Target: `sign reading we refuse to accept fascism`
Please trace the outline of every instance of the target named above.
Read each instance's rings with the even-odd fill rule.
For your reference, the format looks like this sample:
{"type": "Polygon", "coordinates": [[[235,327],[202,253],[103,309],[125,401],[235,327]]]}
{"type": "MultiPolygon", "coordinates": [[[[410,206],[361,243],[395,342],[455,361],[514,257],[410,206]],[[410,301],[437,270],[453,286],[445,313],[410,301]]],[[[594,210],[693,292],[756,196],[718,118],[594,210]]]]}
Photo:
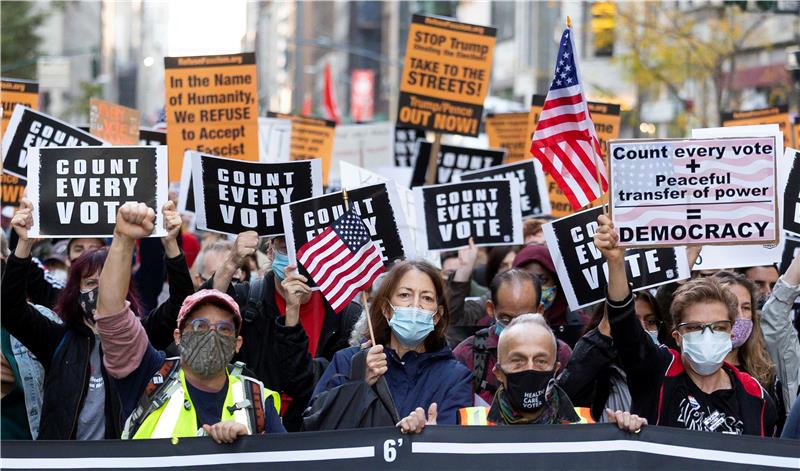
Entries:
{"type": "Polygon", "coordinates": [[[653,246],[699,244],[707,245],[737,243],[771,244],[777,242],[778,236],[774,137],[749,138],[638,140],[610,141],[610,150],[612,218],[619,232],[621,246],[653,246]]]}

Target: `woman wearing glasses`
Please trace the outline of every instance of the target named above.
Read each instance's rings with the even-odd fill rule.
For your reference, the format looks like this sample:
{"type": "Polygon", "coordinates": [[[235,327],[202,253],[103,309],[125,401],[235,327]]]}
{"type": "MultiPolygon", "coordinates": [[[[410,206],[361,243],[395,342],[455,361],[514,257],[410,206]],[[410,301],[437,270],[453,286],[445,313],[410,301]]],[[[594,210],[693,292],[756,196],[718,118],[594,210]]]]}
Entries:
{"type": "Polygon", "coordinates": [[[732,347],[732,331],[739,309],[736,297],[713,278],[690,280],[676,291],[670,310],[674,328],[672,335],[681,352],[653,344],[636,319],[633,301],[625,272],[624,250],[618,247],[619,238],[609,217],[602,215],[598,219],[599,226],[593,242],[608,261],[609,273],[607,304],[611,333],[620,356],[632,398],[631,412],[646,418],[651,424],[722,433],[774,436],[777,417],[774,402],[755,379],[724,361],[732,347]]]}

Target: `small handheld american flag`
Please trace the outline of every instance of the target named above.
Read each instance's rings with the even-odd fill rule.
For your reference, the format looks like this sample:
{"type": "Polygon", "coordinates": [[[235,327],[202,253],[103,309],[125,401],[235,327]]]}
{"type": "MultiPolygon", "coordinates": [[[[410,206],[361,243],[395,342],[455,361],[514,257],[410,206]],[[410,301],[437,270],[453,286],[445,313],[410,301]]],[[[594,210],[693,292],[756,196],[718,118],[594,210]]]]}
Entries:
{"type": "Polygon", "coordinates": [[[352,209],[347,211],[330,226],[300,247],[297,253],[297,259],[306,269],[334,311],[338,313],[352,300],[357,293],[370,286],[384,270],[380,251],[370,238],[368,230],[357,213],[352,209]]]}
{"type": "Polygon", "coordinates": [[[591,118],[580,80],[570,29],[566,28],[562,36],[554,76],[539,118],[532,142],[530,151],[542,164],[544,170],[552,176],[564,193],[575,210],[582,208],[601,196],[608,188],[606,172],[598,139],[591,118]]]}

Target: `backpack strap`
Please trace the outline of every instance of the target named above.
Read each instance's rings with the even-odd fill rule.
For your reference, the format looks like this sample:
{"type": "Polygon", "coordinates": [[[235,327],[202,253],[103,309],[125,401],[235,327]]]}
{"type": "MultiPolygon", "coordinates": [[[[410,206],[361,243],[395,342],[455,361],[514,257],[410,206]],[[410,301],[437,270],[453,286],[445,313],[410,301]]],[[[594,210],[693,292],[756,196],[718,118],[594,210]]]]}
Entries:
{"type": "Polygon", "coordinates": [[[488,361],[488,352],[487,344],[489,333],[488,329],[481,329],[474,334],[473,343],[473,388],[475,393],[487,390],[489,385],[485,378],[488,361]]]}
{"type": "Polygon", "coordinates": [[[122,438],[132,438],[147,416],[154,411],[160,408],[171,396],[176,389],[182,387],[178,378],[178,373],[180,366],[180,357],[166,359],[159,370],[151,378],[138,402],[136,409],[132,412],[125,425],[122,438]]]}
{"type": "Polygon", "coordinates": [[[261,313],[267,276],[264,276],[249,284],[249,289],[247,302],[242,313],[244,323],[245,322],[251,322],[261,313]]]}

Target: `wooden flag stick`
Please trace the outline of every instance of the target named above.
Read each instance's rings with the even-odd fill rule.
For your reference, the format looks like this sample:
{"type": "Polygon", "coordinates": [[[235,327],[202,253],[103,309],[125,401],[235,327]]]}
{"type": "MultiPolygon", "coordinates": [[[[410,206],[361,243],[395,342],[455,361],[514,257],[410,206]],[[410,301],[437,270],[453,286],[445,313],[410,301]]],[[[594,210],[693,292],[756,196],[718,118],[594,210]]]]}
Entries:
{"type": "Polygon", "coordinates": [[[571,28],[571,20],[570,16],[567,16],[566,22],[567,28],[571,28]]]}
{"type": "Polygon", "coordinates": [[[431,147],[431,151],[428,163],[428,166],[426,176],[426,185],[432,185],[436,183],[437,179],[436,177],[438,165],[438,155],[440,150],[442,134],[438,132],[434,134],[434,141],[431,147]]]}
{"type": "MultiPolygon", "coordinates": [[[[596,176],[598,187],[601,191],[600,202],[602,209],[604,215],[608,216],[609,210],[607,203],[608,203],[607,192],[603,192],[602,187],[602,183],[600,171],[600,166],[596,162],[595,166],[596,170],[596,176]]],[[[605,167],[605,163],[601,153],[600,158],[601,164],[605,167]]],[[[608,169],[607,174],[608,176],[608,169]]]]}
{"type": "Polygon", "coordinates": [[[346,188],[343,187],[342,190],[344,206],[345,211],[348,211],[349,209],[349,202],[348,193],[346,189],[346,188]]]}
{"type": "Polygon", "coordinates": [[[370,339],[374,347],[376,344],[375,337],[372,324],[371,319],[368,302],[368,297],[366,291],[361,292],[362,299],[362,303],[366,313],[366,318],[369,331],[370,339]]]}

